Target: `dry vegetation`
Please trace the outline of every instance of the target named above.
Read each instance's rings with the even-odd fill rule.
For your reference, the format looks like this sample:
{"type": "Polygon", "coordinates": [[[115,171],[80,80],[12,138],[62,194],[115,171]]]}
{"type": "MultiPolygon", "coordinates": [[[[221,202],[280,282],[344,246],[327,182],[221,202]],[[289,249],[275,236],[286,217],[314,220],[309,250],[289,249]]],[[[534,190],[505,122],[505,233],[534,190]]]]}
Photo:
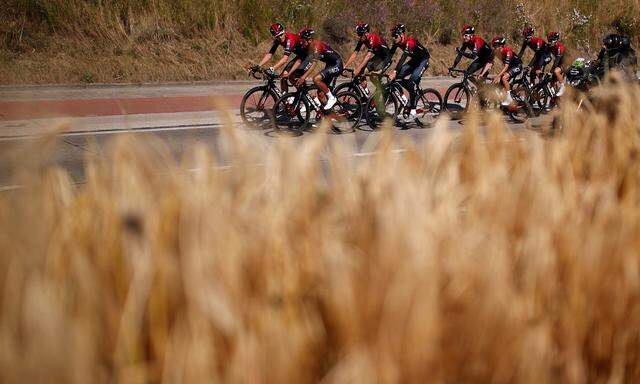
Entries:
{"type": "Polygon", "coordinates": [[[378,30],[387,30],[391,24],[402,21],[434,50],[436,58],[429,73],[441,75],[451,59],[453,47],[447,45],[458,40],[458,30],[463,23],[475,23],[486,38],[500,32],[514,37],[524,24],[534,24],[542,33],[551,29],[560,30],[573,53],[592,53],[604,33],[616,30],[634,36],[640,35],[640,2],[636,0],[613,0],[605,2],[584,0],[558,2],[550,0],[477,0],[399,1],[381,0],[374,5],[368,0],[128,0],[4,0],[0,13],[0,84],[197,80],[243,77],[242,65],[256,59],[268,41],[267,27],[272,20],[279,20],[297,29],[303,25],[314,25],[320,28],[327,40],[347,53],[352,43],[351,29],[355,20],[368,20],[378,30]]]}
{"type": "Polygon", "coordinates": [[[281,141],[277,147],[257,145],[229,126],[225,133],[225,156],[235,168],[218,170],[214,154],[196,145],[177,166],[160,143],[137,144],[126,138],[111,145],[109,161],[87,161],[87,183],[75,187],[63,170],[39,167],[32,155],[15,170],[18,181],[31,180],[30,187],[18,193],[0,193],[0,383],[66,382],[71,383],[129,382],[362,383],[384,382],[493,383],[638,383],[640,376],[640,124],[637,117],[640,89],[603,92],[598,112],[577,114],[566,108],[564,132],[548,140],[533,134],[520,141],[495,115],[481,129],[475,116],[466,121],[463,133],[453,134],[440,123],[430,141],[416,145],[395,141],[386,133],[377,145],[378,155],[353,162],[348,144],[329,145],[322,133],[313,134],[300,146],[281,141]],[[400,156],[394,147],[408,150],[400,156]]]}

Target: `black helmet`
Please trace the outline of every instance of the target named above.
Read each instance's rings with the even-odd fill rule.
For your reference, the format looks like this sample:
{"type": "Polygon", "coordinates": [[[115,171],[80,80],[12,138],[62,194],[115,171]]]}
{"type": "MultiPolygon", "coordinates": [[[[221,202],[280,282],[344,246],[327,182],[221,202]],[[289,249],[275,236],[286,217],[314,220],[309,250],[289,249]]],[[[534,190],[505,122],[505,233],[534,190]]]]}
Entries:
{"type": "Polygon", "coordinates": [[[623,37],[617,34],[609,34],[603,38],[603,45],[609,50],[613,50],[619,47],[623,37]]]}
{"type": "Polygon", "coordinates": [[[469,25],[464,25],[461,31],[461,34],[464,35],[471,35],[475,34],[475,29],[473,26],[469,25]]]}
{"type": "Polygon", "coordinates": [[[492,40],[492,47],[496,47],[503,46],[506,44],[506,41],[505,37],[501,36],[495,36],[492,40]]]}
{"type": "Polygon", "coordinates": [[[370,32],[370,27],[368,23],[358,23],[355,27],[356,33],[358,36],[362,36],[366,33],[370,32]]]}
{"type": "Polygon", "coordinates": [[[305,27],[299,32],[299,36],[304,39],[311,39],[314,34],[315,34],[315,30],[314,29],[309,27],[305,27]]]}
{"type": "Polygon", "coordinates": [[[400,23],[401,24],[396,24],[395,26],[391,28],[391,34],[394,38],[402,34],[406,33],[406,27],[405,25],[400,23]]]}
{"type": "Polygon", "coordinates": [[[547,41],[550,43],[554,43],[560,40],[560,34],[557,32],[549,32],[547,35],[547,41]]]}
{"type": "Polygon", "coordinates": [[[274,22],[276,23],[272,23],[270,27],[270,33],[275,37],[277,37],[283,34],[284,32],[284,26],[280,23],[274,22]]]}

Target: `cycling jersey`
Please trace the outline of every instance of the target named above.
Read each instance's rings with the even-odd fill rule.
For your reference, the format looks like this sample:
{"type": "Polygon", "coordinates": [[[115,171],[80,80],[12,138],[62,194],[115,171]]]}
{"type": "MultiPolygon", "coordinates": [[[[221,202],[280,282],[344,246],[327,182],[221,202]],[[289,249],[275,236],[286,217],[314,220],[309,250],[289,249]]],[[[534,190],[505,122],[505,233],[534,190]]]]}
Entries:
{"type": "Polygon", "coordinates": [[[463,43],[461,47],[457,49],[458,53],[457,57],[455,58],[453,67],[456,68],[463,56],[474,60],[469,66],[467,70],[468,73],[474,73],[481,69],[492,60],[493,57],[492,50],[482,37],[475,35],[468,41],[463,43]],[[465,51],[470,50],[470,53],[465,51]]]}
{"type": "Polygon", "coordinates": [[[546,51],[548,46],[544,40],[538,37],[532,37],[532,38],[524,41],[518,55],[521,58],[523,54],[528,46],[533,52],[537,53],[541,51],[546,51]]]}
{"type": "Polygon", "coordinates": [[[376,34],[370,33],[364,34],[365,40],[359,40],[355,48],[356,53],[360,51],[363,45],[368,48],[369,52],[373,53],[375,57],[386,58],[389,54],[389,50],[388,46],[385,41],[382,37],[376,34]]]}
{"type": "Polygon", "coordinates": [[[522,65],[522,61],[509,46],[504,46],[498,53],[498,57],[504,64],[509,66],[509,68],[522,65]]]}
{"type": "Polygon", "coordinates": [[[279,39],[275,39],[271,48],[269,52],[271,54],[275,54],[279,46],[284,47],[284,54],[289,55],[292,53],[296,54],[296,56],[302,57],[306,56],[306,51],[302,48],[301,44],[301,39],[298,34],[291,33],[287,33],[286,32],[284,42],[279,39]]]}
{"type": "Polygon", "coordinates": [[[565,50],[565,46],[561,43],[557,41],[554,45],[550,45],[548,46],[548,50],[549,54],[553,57],[554,61],[554,63],[551,69],[552,72],[556,67],[561,67],[563,63],[565,50]]]}
{"type": "Polygon", "coordinates": [[[429,58],[430,56],[428,49],[423,46],[416,38],[412,37],[406,37],[403,42],[398,43],[394,43],[394,44],[391,50],[391,55],[394,54],[398,47],[403,49],[403,56],[405,55],[410,57],[413,59],[422,59],[429,58]]]}
{"type": "Polygon", "coordinates": [[[480,57],[485,58],[491,57],[491,53],[492,51],[488,44],[480,36],[475,35],[467,42],[463,43],[461,50],[463,53],[467,49],[471,51],[471,57],[467,56],[467,57],[472,58],[480,57]]]}
{"type": "Polygon", "coordinates": [[[323,41],[315,40],[311,42],[309,48],[309,52],[313,58],[321,61],[328,65],[343,61],[341,57],[336,51],[323,41]]]}

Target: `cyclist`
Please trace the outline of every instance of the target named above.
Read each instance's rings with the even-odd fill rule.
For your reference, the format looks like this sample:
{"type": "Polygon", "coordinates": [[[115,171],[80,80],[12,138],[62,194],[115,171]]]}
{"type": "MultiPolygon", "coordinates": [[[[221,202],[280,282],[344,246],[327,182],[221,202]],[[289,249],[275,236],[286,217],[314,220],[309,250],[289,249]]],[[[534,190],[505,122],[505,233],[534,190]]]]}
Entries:
{"type": "Polygon", "coordinates": [[[529,47],[534,52],[534,56],[529,63],[528,67],[532,68],[530,75],[531,84],[535,82],[536,78],[540,76],[543,70],[544,66],[550,62],[550,58],[548,54],[548,47],[546,43],[542,38],[534,37],[535,32],[534,28],[528,26],[523,29],[522,35],[524,39],[517,57],[523,58],[526,48],[529,47]]]}
{"type": "MultiPolygon", "coordinates": [[[[297,58],[305,59],[307,53],[302,47],[299,35],[294,33],[287,33],[281,23],[272,23],[269,30],[274,39],[273,43],[269,51],[264,56],[257,66],[262,67],[273,57],[280,45],[284,48],[284,55],[271,69],[275,71],[287,63],[281,75],[282,76],[281,85],[281,89],[285,92],[287,91],[288,87],[286,79],[297,58]],[[287,62],[289,59],[292,53],[296,55],[296,59],[287,62]]],[[[300,70],[296,75],[301,75],[300,70]]]]}
{"type": "Polygon", "coordinates": [[[355,60],[363,45],[368,49],[368,51],[360,64],[354,69],[354,74],[358,75],[364,70],[382,72],[391,65],[391,61],[390,50],[384,39],[380,35],[370,32],[370,28],[369,24],[363,23],[358,23],[355,28],[358,39],[355,49],[345,64],[345,67],[349,67],[355,60]]]}
{"type": "Polygon", "coordinates": [[[637,65],[637,59],[635,51],[630,44],[630,40],[627,36],[616,34],[608,34],[603,40],[603,45],[598,57],[599,76],[603,76],[606,71],[613,69],[620,69],[633,77],[634,77],[637,65]]]}
{"type": "Polygon", "coordinates": [[[563,66],[564,62],[565,47],[560,41],[560,36],[558,32],[550,32],[547,34],[547,38],[548,50],[549,54],[553,60],[553,63],[550,72],[554,74],[559,86],[556,96],[563,96],[565,89],[564,78],[563,74],[564,70],[563,66]]]}
{"type": "Polygon", "coordinates": [[[468,25],[466,25],[462,28],[463,42],[462,47],[456,48],[457,56],[454,61],[453,65],[449,70],[455,69],[461,60],[462,56],[466,57],[473,60],[465,72],[470,75],[480,71],[479,77],[483,77],[487,75],[492,66],[493,54],[491,47],[485,42],[485,40],[475,34],[475,27],[468,25]],[[467,49],[471,52],[466,52],[467,49]]]}
{"type": "MultiPolygon", "coordinates": [[[[302,46],[308,50],[308,57],[305,61],[306,63],[303,67],[305,71],[303,75],[298,78],[296,85],[300,86],[304,83],[307,77],[309,77],[316,65],[318,60],[325,63],[325,68],[313,78],[313,82],[323,92],[319,95],[321,99],[326,97],[326,101],[322,100],[325,104],[324,109],[327,110],[331,109],[337,101],[336,97],[332,94],[331,89],[335,80],[342,72],[344,68],[341,56],[336,51],[323,41],[312,39],[315,34],[315,30],[311,28],[303,28],[299,34],[301,38],[302,46]]],[[[295,71],[300,63],[296,62],[291,70],[295,71]]]]}
{"type": "Polygon", "coordinates": [[[506,39],[502,36],[497,36],[492,39],[492,46],[494,50],[494,54],[503,62],[503,67],[494,79],[494,83],[498,84],[501,82],[506,91],[506,98],[500,103],[504,106],[508,106],[514,101],[511,92],[510,79],[515,78],[518,74],[522,72],[522,61],[506,43],[506,39]]]}
{"type": "Polygon", "coordinates": [[[391,34],[394,40],[394,44],[391,49],[390,56],[392,58],[398,48],[403,49],[403,53],[396,66],[394,71],[390,74],[389,79],[393,81],[396,77],[400,79],[403,85],[409,92],[410,97],[409,114],[407,120],[415,120],[417,117],[417,104],[419,84],[423,73],[428,68],[430,55],[428,49],[423,46],[415,37],[408,37],[406,34],[406,28],[404,24],[397,24],[391,30],[391,34]],[[411,58],[406,63],[407,58],[411,58]],[[408,75],[410,79],[405,79],[408,75]]]}

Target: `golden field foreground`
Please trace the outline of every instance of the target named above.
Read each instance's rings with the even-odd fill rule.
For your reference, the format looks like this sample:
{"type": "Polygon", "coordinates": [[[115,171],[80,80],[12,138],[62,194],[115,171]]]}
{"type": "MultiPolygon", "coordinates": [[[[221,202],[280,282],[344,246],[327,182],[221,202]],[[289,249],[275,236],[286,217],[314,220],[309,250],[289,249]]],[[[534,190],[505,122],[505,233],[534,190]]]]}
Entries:
{"type": "Polygon", "coordinates": [[[472,117],[461,134],[450,133],[440,124],[428,142],[416,146],[384,135],[377,155],[353,162],[347,145],[328,145],[324,134],[313,134],[299,147],[283,144],[258,151],[230,127],[226,132],[228,157],[235,167],[220,169],[205,147],[196,146],[178,165],[158,143],[113,142],[111,162],[87,162],[87,183],[75,187],[63,170],[38,168],[31,159],[32,186],[17,193],[0,193],[0,383],[64,382],[69,383],[134,382],[327,383],[424,382],[447,383],[635,383],[640,381],[640,126],[637,116],[640,90],[621,87],[607,90],[596,113],[565,111],[563,131],[550,138],[531,133],[516,137],[497,117],[489,117],[486,130],[472,117]],[[317,159],[328,152],[329,164],[317,159]]]}

